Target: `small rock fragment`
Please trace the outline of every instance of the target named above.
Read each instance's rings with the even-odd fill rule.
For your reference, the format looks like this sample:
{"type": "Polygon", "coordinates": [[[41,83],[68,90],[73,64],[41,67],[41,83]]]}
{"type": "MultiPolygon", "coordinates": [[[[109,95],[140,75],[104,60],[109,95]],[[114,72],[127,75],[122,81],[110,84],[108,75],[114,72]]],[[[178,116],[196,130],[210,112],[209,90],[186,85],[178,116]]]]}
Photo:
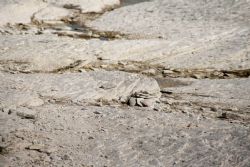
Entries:
{"type": "Polygon", "coordinates": [[[65,154],[62,158],[62,160],[71,160],[72,159],[69,155],[65,154]]]}
{"type": "Polygon", "coordinates": [[[196,79],[201,79],[205,77],[201,74],[193,74],[192,77],[196,79]]]}
{"type": "Polygon", "coordinates": [[[50,154],[57,151],[58,150],[54,147],[50,147],[52,146],[49,147],[47,146],[43,148],[38,151],[48,154],[50,154]]]}
{"type": "Polygon", "coordinates": [[[84,69],[80,69],[77,71],[82,72],[86,72],[86,70],[84,69]]]}
{"type": "Polygon", "coordinates": [[[111,83],[105,83],[101,85],[100,88],[107,90],[107,89],[111,89],[116,87],[117,86],[111,83]]]}
{"type": "Polygon", "coordinates": [[[150,70],[146,70],[142,71],[142,74],[151,75],[155,75],[156,74],[156,70],[154,69],[148,69],[150,70]]]}
{"type": "Polygon", "coordinates": [[[131,106],[135,106],[136,104],[136,98],[132,97],[128,100],[130,101],[127,103],[131,106]]]}
{"type": "Polygon", "coordinates": [[[153,108],[155,103],[155,100],[153,99],[144,99],[146,100],[142,100],[141,103],[144,107],[149,107],[153,108]]]}
{"type": "Polygon", "coordinates": [[[127,103],[128,101],[128,99],[126,97],[122,96],[120,98],[119,96],[119,101],[122,103],[127,103]]]}
{"type": "Polygon", "coordinates": [[[145,99],[141,98],[137,98],[136,100],[136,104],[141,107],[143,107],[142,101],[145,99]]]}
{"type": "Polygon", "coordinates": [[[164,69],[163,74],[172,74],[175,73],[171,70],[165,70],[164,69]]]}
{"type": "Polygon", "coordinates": [[[153,109],[156,111],[161,111],[162,109],[158,104],[156,107],[155,105],[153,109]]]}
{"type": "Polygon", "coordinates": [[[222,72],[216,71],[212,74],[219,77],[222,77],[224,74],[222,72]]]}
{"type": "Polygon", "coordinates": [[[228,111],[239,111],[239,109],[238,108],[234,106],[234,107],[229,108],[228,111]]]}
{"type": "Polygon", "coordinates": [[[34,150],[48,154],[50,154],[57,151],[58,150],[54,147],[48,146],[43,145],[45,144],[33,144],[27,147],[25,148],[29,150],[34,150]]]}
{"type": "Polygon", "coordinates": [[[33,144],[27,147],[26,148],[26,149],[31,150],[35,150],[39,151],[44,148],[44,145],[42,144],[33,144]]]}
{"type": "Polygon", "coordinates": [[[227,113],[223,112],[218,118],[223,119],[227,119],[228,117],[227,118],[227,113]]]}
{"type": "Polygon", "coordinates": [[[108,65],[104,64],[99,67],[106,69],[104,68],[108,68],[108,65]]]}
{"type": "Polygon", "coordinates": [[[124,65],[123,66],[127,65],[127,63],[122,61],[118,61],[119,66],[120,65],[124,65]]]}
{"type": "Polygon", "coordinates": [[[96,111],[92,112],[97,115],[102,114],[100,112],[96,111]]]}
{"type": "Polygon", "coordinates": [[[26,108],[22,108],[18,109],[16,114],[22,118],[27,119],[35,119],[36,117],[37,112],[33,110],[26,108]]]}
{"type": "Polygon", "coordinates": [[[210,111],[217,112],[218,111],[218,107],[216,106],[214,106],[210,108],[212,110],[210,111]]]}

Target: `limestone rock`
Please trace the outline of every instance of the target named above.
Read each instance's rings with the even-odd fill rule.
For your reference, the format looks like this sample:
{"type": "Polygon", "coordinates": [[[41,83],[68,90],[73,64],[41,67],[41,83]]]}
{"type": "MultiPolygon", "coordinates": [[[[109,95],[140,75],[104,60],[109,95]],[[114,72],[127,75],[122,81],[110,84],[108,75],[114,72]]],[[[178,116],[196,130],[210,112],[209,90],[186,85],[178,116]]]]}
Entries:
{"type": "Polygon", "coordinates": [[[138,4],[120,8],[105,14],[93,21],[88,23],[88,26],[107,31],[118,31],[124,33],[137,35],[142,37],[142,39],[162,39],[162,44],[154,44],[151,48],[145,47],[149,50],[145,54],[144,60],[153,64],[160,64],[167,67],[172,68],[204,69],[204,68],[227,69],[246,69],[250,67],[249,48],[248,48],[250,36],[250,24],[249,19],[250,15],[249,8],[249,0],[228,1],[224,0],[220,1],[212,1],[202,0],[198,1],[192,0],[169,0],[165,1],[159,0],[151,0],[153,1],[142,2],[138,4]]]}
{"type": "Polygon", "coordinates": [[[58,5],[67,7],[68,8],[75,8],[81,10],[82,13],[89,13],[94,12],[98,13],[102,12],[106,9],[111,9],[119,5],[120,5],[120,0],[97,0],[93,1],[85,0],[46,0],[47,2],[58,5]]]}
{"type": "Polygon", "coordinates": [[[154,69],[148,69],[150,70],[146,70],[142,71],[142,74],[151,75],[155,75],[156,74],[156,70],[154,69]]]}
{"type": "Polygon", "coordinates": [[[68,10],[64,8],[50,5],[48,6],[47,7],[42,9],[35,13],[33,17],[33,21],[35,21],[39,23],[50,23],[50,21],[59,21],[65,17],[69,17],[73,15],[73,11],[68,10]]]}
{"type": "MultiPolygon", "coordinates": [[[[192,81],[192,84],[186,85],[187,86],[165,88],[161,91],[166,92],[171,92],[174,94],[180,94],[184,100],[200,102],[215,104],[219,103],[222,104],[226,104],[227,108],[231,109],[230,108],[238,106],[245,107],[249,106],[250,93],[249,95],[250,90],[248,86],[246,86],[250,84],[250,78],[244,78],[240,79],[230,79],[224,80],[216,79],[212,80],[208,79],[197,80],[193,79],[178,79],[184,82],[188,82],[192,81]],[[232,106],[235,105],[237,106],[232,106]]],[[[219,108],[214,105],[212,110],[217,111],[218,109],[219,108]]]]}
{"type": "Polygon", "coordinates": [[[132,97],[128,100],[130,101],[127,103],[131,106],[135,106],[136,104],[136,98],[132,97]]]}
{"type": "Polygon", "coordinates": [[[16,112],[17,115],[22,118],[29,119],[35,119],[36,117],[37,112],[33,110],[26,108],[18,108],[16,112]]]}
{"type": "Polygon", "coordinates": [[[0,26],[9,23],[13,24],[16,23],[30,23],[32,15],[37,12],[43,8],[47,6],[48,5],[44,2],[40,0],[19,0],[18,2],[14,0],[1,0],[0,3],[0,26]]]}
{"type": "Polygon", "coordinates": [[[144,107],[149,107],[153,108],[155,103],[155,100],[153,99],[145,99],[141,102],[144,107]]]}
{"type": "Polygon", "coordinates": [[[160,90],[158,84],[154,79],[135,74],[131,74],[123,72],[114,72],[99,71],[95,72],[91,72],[70,74],[49,74],[13,75],[5,74],[2,76],[0,76],[1,80],[0,89],[6,91],[0,92],[0,102],[4,105],[29,106],[38,106],[43,104],[43,100],[39,99],[35,100],[31,99],[39,96],[45,99],[65,102],[70,101],[77,103],[80,102],[86,102],[97,101],[101,99],[105,101],[113,101],[111,100],[119,101],[122,95],[124,99],[128,99],[132,96],[136,96],[137,98],[148,99],[159,99],[161,95],[160,90]],[[18,85],[18,89],[12,90],[8,87],[14,86],[18,85]],[[28,98],[32,100],[29,105],[27,101],[28,98]],[[6,93],[8,94],[8,98],[6,98],[6,93]],[[29,98],[24,97],[26,96],[29,98]]]}
{"type": "Polygon", "coordinates": [[[63,7],[71,9],[71,8],[81,10],[82,13],[90,13],[94,12],[99,13],[105,10],[114,8],[116,6],[120,5],[120,0],[97,0],[93,1],[85,0],[21,0],[17,1],[13,0],[2,0],[0,3],[0,26],[6,25],[8,23],[14,24],[17,23],[24,23],[22,24],[30,23],[32,18],[35,16],[35,20],[40,21],[59,20],[63,17],[67,16],[71,13],[69,10],[61,8],[63,7]]]}

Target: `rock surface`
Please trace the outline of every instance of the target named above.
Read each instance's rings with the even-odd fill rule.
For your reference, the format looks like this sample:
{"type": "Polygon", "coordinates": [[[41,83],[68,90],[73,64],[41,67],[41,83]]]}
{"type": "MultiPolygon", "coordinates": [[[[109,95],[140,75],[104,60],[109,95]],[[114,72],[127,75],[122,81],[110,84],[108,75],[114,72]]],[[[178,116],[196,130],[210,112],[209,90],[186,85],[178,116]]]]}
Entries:
{"type": "Polygon", "coordinates": [[[24,108],[21,108],[20,110],[19,108],[16,114],[20,117],[24,119],[35,119],[36,117],[36,112],[33,110],[28,109],[24,108]]]}
{"type": "Polygon", "coordinates": [[[118,0],[97,0],[93,1],[85,0],[73,0],[75,1],[69,0],[21,0],[17,1],[13,0],[1,0],[0,5],[0,26],[4,25],[8,23],[12,24],[19,23],[29,23],[31,22],[34,15],[39,19],[43,18],[44,19],[58,19],[58,17],[63,16],[67,16],[67,10],[59,7],[76,9],[80,10],[82,13],[97,12],[102,12],[107,9],[111,9],[116,6],[120,5],[120,1],[118,0]]]}
{"type": "Polygon", "coordinates": [[[120,8],[105,14],[99,18],[89,23],[88,25],[100,30],[111,31],[118,31],[131,34],[136,34],[140,36],[149,36],[149,38],[162,38],[167,41],[160,44],[156,44],[151,47],[145,59],[154,64],[161,64],[170,68],[207,68],[228,69],[232,68],[237,69],[242,69],[249,68],[249,62],[250,26],[249,0],[212,1],[200,0],[202,1],[190,0],[169,0],[165,1],[159,0],[154,0],[120,8]],[[158,53],[157,56],[153,56],[154,51],[158,53]]]}
{"type": "Polygon", "coordinates": [[[46,7],[47,4],[45,3],[41,0],[21,0],[17,2],[18,1],[12,0],[1,0],[0,5],[0,26],[5,25],[8,23],[14,24],[15,23],[30,23],[32,15],[38,11],[46,7]]]}
{"type": "Polygon", "coordinates": [[[29,101],[32,99],[40,99],[70,102],[76,103],[87,102],[94,102],[98,100],[108,101],[109,102],[113,101],[122,102],[119,100],[123,99],[128,100],[132,96],[136,96],[137,98],[158,100],[161,96],[160,89],[157,82],[153,79],[134,74],[130,74],[122,72],[110,72],[101,71],[97,72],[89,72],[78,74],[51,74],[13,75],[4,74],[0,76],[0,83],[1,87],[0,100],[2,106],[22,106],[24,105],[28,107],[34,105],[29,101]],[[106,86],[111,85],[111,88],[106,86]]]}
{"type": "Polygon", "coordinates": [[[31,165],[42,166],[60,166],[64,165],[69,166],[130,166],[131,164],[143,166],[187,166],[191,164],[198,166],[218,166],[222,165],[231,166],[248,166],[249,162],[249,128],[239,124],[231,124],[225,121],[201,118],[194,116],[183,115],[182,113],[171,113],[157,112],[150,110],[124,109],[108,107],[87,107],[66,105],[58,105],[46,105],[35,109],[39,114],[37,120],[34,124],[25,119],[16,119],[14,123],[11,117],[0,115],[9,121],[5,125],[8,130],[10,137],[17,136],[11,140],[6,142],[12,146],[8,148],[10,153],[8,156],[10,161],[10,166],[27,166],[31,165]],[[43,151],[45,147],[55,148],[48,154],[43,151]],[[15,125],[13,130],[9,127],[15,125]]]}
{"type": "Polygon", "coordinates": [[[250,163],[250,132],[249,128],[250,122],[250,56],[249,52],[250,36],[250,9],[249,0],[145,0],[56,0],[0,0],[0,166],[17,167],[36,166],[40,167],[57,166],[93,167],[114,166],[196,166],[208,167],[215,166],[228,167],[233,166],[248,167],[250,163]]]}
{"type": "Polygon", "coordinates": [[[249,91],[250,93],[249,87],[246,85],[250,85],[250,78],[246,78],[242,79],[238,79],[218,80],[212,80],[206,79],[202,80],[198,80],[182,79],[183,82],[191,82],[191,84],[187,86],[178,87],[166,88],[163,89],[162,92],[172,92],[177,94],[181,94],[184,96],[192,95],[192,99],[191,100],[188,96],[188,100],[202,101],[212,103],[223,103],[228,105],[232,104],[240,106],[245,107],[249,106],[250,96],[249,91]]]}

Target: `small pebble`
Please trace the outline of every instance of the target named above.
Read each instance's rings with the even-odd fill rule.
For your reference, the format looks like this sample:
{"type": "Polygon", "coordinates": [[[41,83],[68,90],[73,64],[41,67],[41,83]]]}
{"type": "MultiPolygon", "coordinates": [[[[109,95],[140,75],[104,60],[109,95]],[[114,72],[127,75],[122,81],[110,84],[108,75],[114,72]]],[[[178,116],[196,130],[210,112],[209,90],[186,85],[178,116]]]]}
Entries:
{"type": "Polygon", "coordinates": [[[129,106],[135,106],[136,104],[136,98],[132,97],[129,99],[128,105],[129,103],[129,106]]]}

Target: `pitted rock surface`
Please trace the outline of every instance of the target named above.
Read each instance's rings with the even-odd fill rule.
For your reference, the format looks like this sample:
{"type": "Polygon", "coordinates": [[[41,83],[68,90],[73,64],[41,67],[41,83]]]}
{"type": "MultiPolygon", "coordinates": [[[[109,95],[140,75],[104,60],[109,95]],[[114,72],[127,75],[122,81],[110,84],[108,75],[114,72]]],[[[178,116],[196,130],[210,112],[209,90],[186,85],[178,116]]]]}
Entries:
{"type": "Polygon", "coordinates": [[[0,0],[0,167],[24,167],[28,166],[47,167],[63,166],[82,167],[124,167],[131,166],[160,167],[167,166],[181,167],[185,166],[204,167],[249,167],[250,161],[250,79],[250,0],[100,0],[0,0]]]}

